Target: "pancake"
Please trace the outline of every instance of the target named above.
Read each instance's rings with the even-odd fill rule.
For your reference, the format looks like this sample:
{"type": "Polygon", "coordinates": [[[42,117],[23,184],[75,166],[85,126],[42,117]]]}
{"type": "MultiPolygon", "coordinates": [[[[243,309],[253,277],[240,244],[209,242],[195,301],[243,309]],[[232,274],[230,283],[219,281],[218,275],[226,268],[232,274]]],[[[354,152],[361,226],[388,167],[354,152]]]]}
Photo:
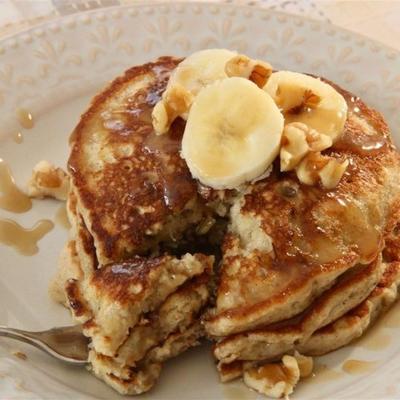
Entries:
{"type": "MultiPolygon", "coordinates": [[[[383,263],[384,271],[381,279],[378,284],[366,299],[357,306],[336,320],[322,328],[316,331],[303,343],[297,345],[290,349],[286,349],[282,348],[283,352],[292,352],[294,349],[302,354],[310,356],[320,356],[340,348],[348,344],[362,336],[369,327],[382,315],[383,315],[398,298],[399,294],[400,280],[400,262],[383,263]]],[[[242,376],[244,370],[251,368],[258,364],[262,365],[266,361],[280,359],[275,353],[275,356],[266,360],[259,360],[256,362],[246,362],[239,360],[226,364],[219,364],[218,368],[220,375],[221,381],[226,382],[236,379],[242,376]]]]}
{"type": "Polygon", "coordinates": [[[194,229],[208,215],[197,193],[197,186],[179,153],[184,121],[177,121],[168,136],[158,136],[154,133],[151,120],[151,110],[162,94],[170,73],[180,60],[166,56],[156,62],[130,69],[95,98],[73,133],[69,169],[79,210],[94,240],[97,258],[101,264],[127,258],[131,255],[146,254],[156,249],[157,243],[166,242],[172,244],[183,241],[183,233],[187,237],[189,228],[194,229]]]}
{"type": "MultiPolygon", "coordinates": [[[[68,281],[66,290],[73,314],[79,322],[84,323],[84,333],[92,339],[92,343],[97,352],[109,356],[115,356],[119,348],[125,341],[133,328],[143,323],[142,318],[146,319],[152,312],[156,310],[181,286],[192,278],[204,274],[206,298],[208,298],[207,284],[212,268],[213,258],[199,255],[186,255],[179,259],[169,256],[160,257],[149,260],[139,257],[125,262],[110,264],[96,270],[92,277],[81,281],[75,280],[68,281]]],[[[190,290],[197,290],[194,285],[190,290]]]]}
{"type": "MultiPolygon", "coordinates": [[[[371,267],[380,265],[380,255],[398,220],[400,187],[395,177],[400,167],[398,154],[391,142],[387,126],[380,115],[346,92],[338,88],[349,103],[349,112],[342,138],[326,154],[350,159],[350,167],[336,188],[328,190],[315,186],[301,185],[291,173],[281,174],[276,169],[270,177],[251,186],[234,204],[230,211],[229,234],[225,237],[220,280],[215,307],[205,316],[205,328],[210,337],[218,340],[213,351],[224,379],[237,376],[242,364],[251,366],[253,361],[272,360],[302,346],[315,332],[344,315],[363,301],[374,289],[380,279],[383,269],[371,267]]],[[[328,340],[324,341],[327,353],[331,346],[328,340]]],[[[352,336],[344,331],[343,336],[347,338],[352,336]]]]}
{"type": "Polygon", "coordinates": [[[162,363],[168,359],[175,357],[189,348],[199,343],[198,341],[203,335],[203,330],[199,321],[197,321],[190,326],[183,332],[176,332],[168,336],[162,345],[152,348],[142,362],[140,368],[131,368],[123,367],[114,360],[98,354],[94,352],[90,352],[89,359],[93,373],[99,378],[103,380],[121,394],[140,394],[149,390],[156,382],[161,372],[162,363]]]}
{"type": "Polygon", "coordinates": [[[322,352],[332,350],[333,339],[327,333],[329,329],[342,337],[337,343],[345,343],[369,325],[363,317],[355,330],[346,328],[350,313],[368,301],[379,286],[388,264],[398,256],[397,239],[400,229],[396,228],[400,217],[400,157],[392,143],[388,128],[380,114],[369,108],[358,98],[335,86],[348,102],[349,110],[343,134],[337,142],[322,154],[349,160],[349,166],[337,187],[328,190],[319,185],[309,186],[301,184],[293,172],[281,173],[277,162],[268,177],[242,185],[238,190],[214,190],[194,180],[179,153],[185,122],[178,117],[167,135],[156,136],[151,121],[151,111],[165,89],[170,74],[181,60],[164,56],[155,62],[132,68],[113,82],[93,100],[71,136],[71,152],[68,165],[71,182],[68,198],[68,212],[76,255],[63,259],[80,267],[59,273],[74,319],[84,325],[84,332],[91,340],[90,362],[93,373],[123,394],[138,394],[150,389],[159,377],[163,362],[195,344],[205,334],[215,342],[214,352],[222,378],[226,380],[241,375],[244,368],[281,357],[298,349],[307,352],[305,345],[322,352]],[[215,285],[215,304],[210,305],[215,285]]]}
{"type": "Polygon", "coordinates": [[[272,323],[297,314],[309,306],[318,295],[332,285],[336,278],[356,264],[368,264],[382,251],[386,231],[392,229],[391,213],[398,209],[399,184],[396,176],[400,165],[398,153],[394,149],[386,126],[382,118],[358,101],[358,107],[366,118],[362,120],[350,112],[345,128],[344,135],[328,153],[338,157],[345,156],[351,160],[351,166],[337,187],[332,190],[326,190],[319,187],[302,185],[290,174],[275,173],[265,180],[251,186],[231,209],[231,221],[230,234],[225,238],[221,277],[216,307],[206,320],[206,329],[212,336],[223,336],[253,328],[261,324],[272,323]],[[370,134],[366,140],[375,151],[360,153],[357,147],[352,148],[344,143],[358,142],[366,130],[367,122],[370,134]],[[248,234],[247,225],[258,227],[252,230],[253,236],[259,234],[269,238],[262,243],[269,243],[268,247],[260,249],[251,247],[256,241],[248,234]]]}
{"type": "Polygon", "coordinates": [[[299,344],[306,342],[314,332],[334,321],[358,305],[369,296],[381,279],[383,271],[383,266],[379,257],[367,267],[358,267],[341,277],[336,284],[315,300],[311,306],[300,315],[294,318],[277,323],[264,328],[260,328],[229,336],[215,345],[214,354],[221,364],[240,360],[253,361],[269,359],[273,360],[277,357],[298,348],[299,344]]]}

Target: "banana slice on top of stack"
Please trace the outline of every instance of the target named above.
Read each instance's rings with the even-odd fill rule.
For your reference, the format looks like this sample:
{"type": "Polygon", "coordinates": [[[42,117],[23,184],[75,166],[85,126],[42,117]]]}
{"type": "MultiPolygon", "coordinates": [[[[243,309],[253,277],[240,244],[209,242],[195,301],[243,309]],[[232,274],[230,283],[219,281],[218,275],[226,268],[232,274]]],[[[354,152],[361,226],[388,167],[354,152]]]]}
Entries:
{"type": "Polygon", "coordinates": [[[287,71],[279,71],[272,74],[268,80],[264,88],[272,97],[284,114],[286,123],[297,122],[301,122],[314,129],[320,133],[328,136],[334,141],[338,139],[342,133],[347,116],[347,104],[343,96],[339,93],[330,85],[317,78],[307,75],[295,72],[287,71]]]}
{"type": "Polygon", "coordinates": [[[199,179],[202,183],[217,189],[236,188],[246,181],[250,181],[264,173],[279,153],[279,149],[284,122],[283,116],[270,96],[246,78],[234,77],[218,81],[204,88],[195,99],[190,111],[182,141],[182,156],[186,161],[193,177],[199,179]]]}
{"type": "Polygon", "coordinates": [[[182,141],[181,155],[185,160],[193,177],[208,186],[218,189],[231,189],[240,187],[243,183],[255,180],[266,172],[279,153],[282,171],[295,171],[300,181],[306,184],[321,184],[327,188],[332,188],[338,183],[348,164],[322,156],[320,152],[331,146],[342,134],[347,115],[347,104],[344,98],[330,85],[317,78],[289,71],[274,72],[270,64],[224,49],[212,49],[197,52],[185,59],[172,74],[162,97],[153,110],[153,125],[157,134],[165,134],[174,120],[179,116],[187,121],[182,141]],[[330,165],[319,175],[307,176],[308,166],[319,157],[324,157],[324,163],[330,165]]]}
{"type": "Polygon", "coordinates": [[[235,57],[238,53],[224,49],[210,49],[197,52],[188,57],[180,63],[171,75],[164,93],[161,100],[156,105],[152,113],[153,123],[156,133],[161,134],[168,132],[170,125],[178,116],[186,120],[194,98],[199,92],[203,88],[217,80],[225,78],[228,76],[225,71],[225,67],[228,61],[235,57]]]}

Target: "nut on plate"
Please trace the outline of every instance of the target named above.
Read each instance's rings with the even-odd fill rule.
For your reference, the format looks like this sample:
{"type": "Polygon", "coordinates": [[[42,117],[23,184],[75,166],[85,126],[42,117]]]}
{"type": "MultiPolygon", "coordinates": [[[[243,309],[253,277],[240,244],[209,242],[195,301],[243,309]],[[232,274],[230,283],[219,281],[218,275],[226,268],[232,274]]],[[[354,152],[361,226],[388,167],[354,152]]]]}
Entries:
{"type": "Polygon", "coordinates": [[[66,172],[61,169],[56,167],[47,161],[43,160],[38,163],[33,169],[31,177],[28,183],[28,187],[27,189],[29,197],[38,198],[51,197],[60,200],[66,200],[69,189],[69,177],[66,172]]]}
{"type": "Polygon", "coordinates": [[[250,368],[244,372],[244,381],[246,385],[255,390],[270,397],[277,398],[287,397],[289,395],[293,392],[294,388],[301,378],[305,378],[311,374],[313,369],[313,359],[302,355],[297,352],[292,356],[288,355],[284,355],[280,363],[269,363],[256,367],[250,368]]]}

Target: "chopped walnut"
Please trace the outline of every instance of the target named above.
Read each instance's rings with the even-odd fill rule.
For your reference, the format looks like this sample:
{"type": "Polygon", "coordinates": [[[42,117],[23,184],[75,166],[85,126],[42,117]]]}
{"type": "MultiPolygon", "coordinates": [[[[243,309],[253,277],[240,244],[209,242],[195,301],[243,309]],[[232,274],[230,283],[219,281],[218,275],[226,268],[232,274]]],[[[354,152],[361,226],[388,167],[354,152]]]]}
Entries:
{"type": "Polygon", "coordinates": [[[34,168],[30,179],[28,183],[28,194],[30,197],[37,198],[51,197],[60,200],[66,200],[69,189],[69,178],[66,172],[64,172],[61,168],[57,168],[47,161],[40,161],[34,168]]]}
{"type": "Polygon", "coordinates": [[[321,181],[322,186],[329,190],[336,187],[343,175],[349,163],[348,160],[341,161],[329,156],[324,156],[317,152],[315,153],[311,153],[306,156],[296,168],[296,173],[299,180],[303,183],[309,185],[314,185],[321,181]]]}
{"type": "Polygon", "coordinates": [[[295,358],[291,356],[283,356],[281,363],[272,363],[252,368],[244,372],[243,378],[246,385],[260,393],[270,397],[277,398],[286,397],[293,392],[294,387],[300,379],[300,372],[295,358]]]}
{"type": "Polygon", "coordinates": [[[243,77],[248,79],[255,83],[258,87],[263,88],[272,73],[272,68],[270,64],[257,60],[253,60],[246,56],[242,55],[237,55],[227,62],[225,67],[225,71],[228,77],[243,77]]]}
{"type": "Polygon", "coordinates": [[[286,125],[283,131],[280,154],[280,165],[281,171],[289,171],[295,168],[306,155],[310,152],[322,151],[332,145],[332,139],[328,136],[320,133],[303,123],[298,122],[294,122],[286,125]]]}
{"type": "Polygon", "coordinates": [[[280,363],[270,363],[257,367],[253,367],[245,371],[244,372],[244,381],[247,386],[269,397],[278,398],[287,397],[293,392],[294,388],[301,378],[309,376],[312,372],[313,366],[313,361],[311,357],[307,357],[295,352],[294,356],[284,355],[280,363]]]}
{"type": "Polygon", "coordinates": [[[298,364],[299,369],[300,373],[300,378],[305,378],[309,377],[312,373],[314,365],[312,357],[305,356],[301,354],[297,351],[295,351],[294,356],[298,364]]]}
{"type": "Polygon", "coordinates": [[[185,120],[193,100],[193,95],[181,85],[177,84],[168,88],[167,88],[163,95],[161,100],[157,103],[153,110],[152,114],[153,126],[157,134],[164,134],[168,131],[173,121],[179,116],[183,117],[185,120]]]}
{"type": "Polygon", "coordinates": [[[346,160],[340,162],[333,158],[325,165],[319,173],[320,178],[323,186],[328,189],[332,189],[337,186],[341,179],[350,161],[346,160]]]}

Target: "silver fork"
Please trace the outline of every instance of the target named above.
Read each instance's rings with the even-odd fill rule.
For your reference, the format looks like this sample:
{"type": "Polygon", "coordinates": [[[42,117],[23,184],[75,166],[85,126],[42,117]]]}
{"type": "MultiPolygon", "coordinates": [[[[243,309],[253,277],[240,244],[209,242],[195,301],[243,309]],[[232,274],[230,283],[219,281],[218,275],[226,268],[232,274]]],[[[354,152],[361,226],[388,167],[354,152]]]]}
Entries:
{"type": "Polygon", "coordinates": [[[85,365],[88,361],[88,339],[83,335],[81,325],[55,328],[46,331],[32,332],[6,327],[0,325],[0,336],[18,340],[32,345],[42,350],[52,356],[62,361],[77,365],[85,365]]]}

